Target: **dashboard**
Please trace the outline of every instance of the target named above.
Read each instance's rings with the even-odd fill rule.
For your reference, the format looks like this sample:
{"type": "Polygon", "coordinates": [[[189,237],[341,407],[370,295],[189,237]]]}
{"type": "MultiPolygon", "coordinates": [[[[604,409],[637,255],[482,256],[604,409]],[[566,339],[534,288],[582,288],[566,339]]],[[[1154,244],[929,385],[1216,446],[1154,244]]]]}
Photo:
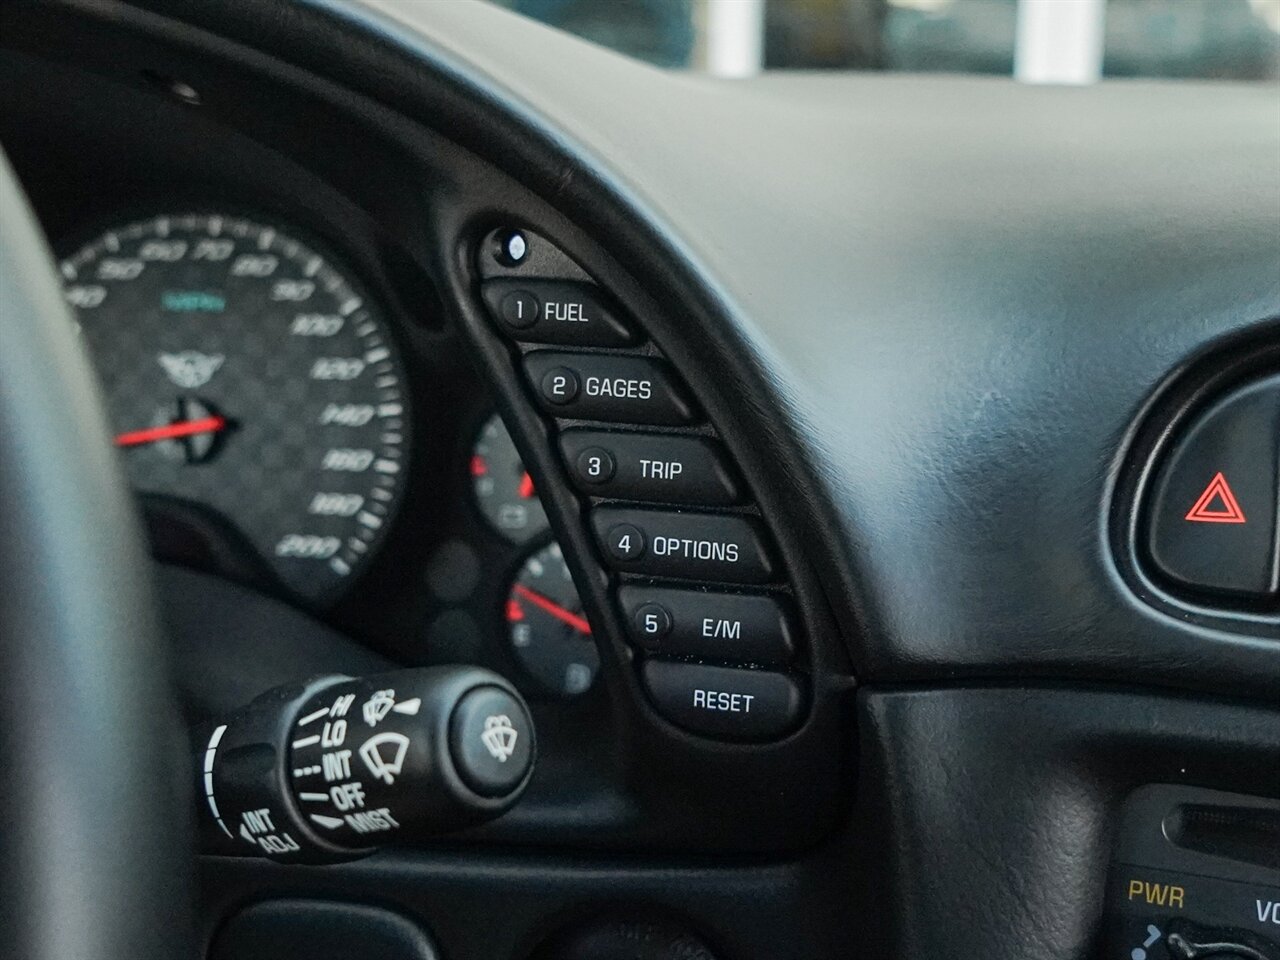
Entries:
{"type": "MultiPolygon", "coordinates": [[[[928,958],[1176,960],[1275,956],[1278,719],[1276,326],[1280,310],[1280,134],[1272,91],[1117,84],[1081,91],[909,78],[771,77],[732,86],[648,69],[481,5],[65,2],[0,10],[0,136],[50,240],[147,533],[183,711],[209,764],[197,785],[235,854],[200,859],[197,919],[210,958],[327,956],[350,930],[430,947],[389,956],[490,960],[928,958]],[[537,735],[537,762],[520,803],[488,822],[321,869],[272,832],[271,865],[242,859],[269,828],[256,810],[222,822],[212,781],[220,733],[201,726],[320,674],[359,677],[447,664],[489,669],[525,698],[537,735]]],[[[407,703],[374,684],[360,713],[307,698],[306,717],[372,729],[407,703]]],[[[340,758],[304,753],[290,775],[325,778],[340,758]]],[[[330,723],[295,749],[327,748],[330,723]]],[[[374,753],[374,778],[404,761],[374,753]]],[[[367,776],[341,802],[381,788],[367,776]]]]}
{"type": "Polygon", "coordinates": [[[5,59],[4,135],[59,257],[64,289],[103,389],[115,445],[143,512],[191,721],[229,709],[273,685],[325,670],[466,664],[496,670],[528,698],[540,732],[539,770],[518,809],[476,832],[495,841],[776,850],[812,841],[838,813],[839,761],[829,742],[851,685],[843,651],[795,532],[769,511],[768,459],[691,348],[662,332],[681,321],[594,244],[517,184],[441,138],[401,129],[249,73],[231,83],[220,68],[205,81],[154,48],[136,51],[136,66],[85,90],[78,71],[21,51],[5,59]],[[799,804],[805,817],[776,816],[799,804]]]}

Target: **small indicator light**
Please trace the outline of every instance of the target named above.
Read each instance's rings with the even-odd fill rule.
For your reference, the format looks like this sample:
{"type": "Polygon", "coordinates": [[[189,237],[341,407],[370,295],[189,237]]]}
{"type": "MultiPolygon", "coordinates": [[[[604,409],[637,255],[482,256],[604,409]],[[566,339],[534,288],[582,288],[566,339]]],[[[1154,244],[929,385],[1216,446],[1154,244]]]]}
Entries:
{"type": "Polygon", "coordinates": [[[529,252],[529,243],[527,237],[522,231],[514,229],[498,231],[494,237],[495,244],[492,250],[492,254],[497,262],[508,268],[518,266],[528,258],[529,252]]]}
{"type": "Polygon", "coordinates": [[[528,248],[524,235],[518,232],[514,232],[507,238],[506,248],[509,259],[514,262],[517,263],[525,258],[528,248]]]}

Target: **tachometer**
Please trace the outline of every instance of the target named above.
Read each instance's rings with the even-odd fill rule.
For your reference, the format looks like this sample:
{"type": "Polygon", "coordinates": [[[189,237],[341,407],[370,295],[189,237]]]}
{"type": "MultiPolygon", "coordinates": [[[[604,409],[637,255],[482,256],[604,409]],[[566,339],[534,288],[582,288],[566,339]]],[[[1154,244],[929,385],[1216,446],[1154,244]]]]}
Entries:
{"type": "Polygon", "coordinates": [[[61,263],[68,301],[76,308],[82,332],[102,382],[114,428],[134,488],[141,493],[181,499],[211,510],[239,531],[291,591],[310,600],[324,599],[374,551],[396,504],[406,465],[408,414],[400,360],[379,312],[341,267],[277,227],[219,215],[174,215],[128,224],[106,232],[61,263]]]}

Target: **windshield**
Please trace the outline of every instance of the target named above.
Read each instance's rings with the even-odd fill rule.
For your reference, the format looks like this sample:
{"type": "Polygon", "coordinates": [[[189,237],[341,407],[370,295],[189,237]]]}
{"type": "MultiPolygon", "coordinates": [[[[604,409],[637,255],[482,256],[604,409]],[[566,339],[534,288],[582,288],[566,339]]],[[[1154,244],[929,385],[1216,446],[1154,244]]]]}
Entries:
{"type": "Polygon", "coordinates": [[[1275,82],[1280,76],[1280,0],[494,0],[511,9],[639,59],[670,68],[696,70],[727,77],[751,76],[763,70],[791,69],[932,71],[1011,75],[1028,82],[1089,83],[1106,76],[1222,79],[1275,82]]]}

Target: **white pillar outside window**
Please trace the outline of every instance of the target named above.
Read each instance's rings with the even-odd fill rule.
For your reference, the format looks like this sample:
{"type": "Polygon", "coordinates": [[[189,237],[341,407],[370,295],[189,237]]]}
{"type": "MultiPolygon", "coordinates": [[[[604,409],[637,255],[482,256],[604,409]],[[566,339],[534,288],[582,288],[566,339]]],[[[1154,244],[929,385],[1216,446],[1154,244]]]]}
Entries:
{"type": "Polygon", "coordinates": [[[703,33],[705,70],[712,75],[730,78],[750,77],[762,71],[764,59],[764,34],[765,0],[706,0],[701,14],[705,17],[703,33]]]}
{"type": "Polygon", "coordinates": [[[1088,84],[1097,82],[1102,76],[1105,30],[1106,0],[1018,0],[1014,74],[1019,81],[1030,83],[1057,84],[1088,84]]]}

